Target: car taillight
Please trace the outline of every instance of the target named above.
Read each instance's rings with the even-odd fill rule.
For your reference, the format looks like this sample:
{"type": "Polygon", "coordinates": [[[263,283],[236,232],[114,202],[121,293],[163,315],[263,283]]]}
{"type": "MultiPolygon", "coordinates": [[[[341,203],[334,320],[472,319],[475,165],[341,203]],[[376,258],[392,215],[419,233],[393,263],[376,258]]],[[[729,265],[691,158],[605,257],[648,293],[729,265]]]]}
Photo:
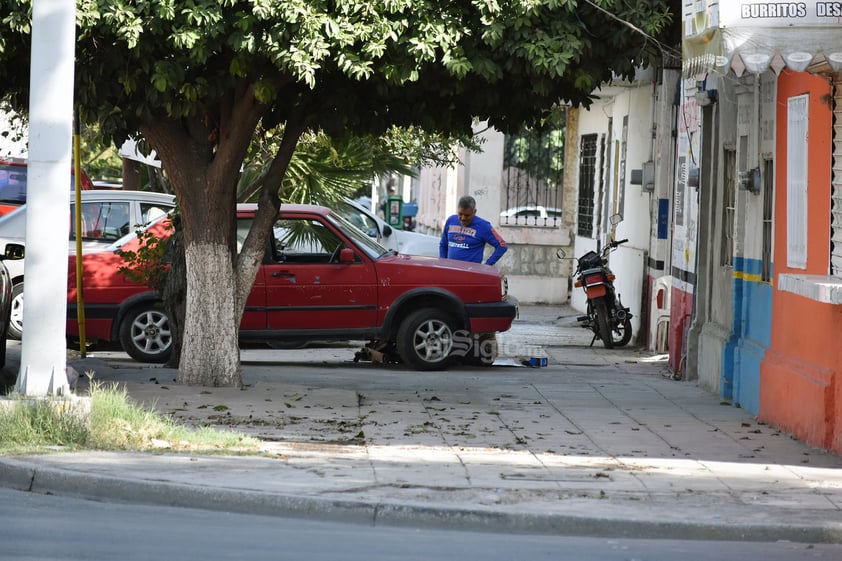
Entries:
{"type": "Polygon", "coordinates": [[[603,275],[599,274],[595,274],[597,275],[590,275],[586,277],[585,281],[587,285],[598,284],[604,282],[603,275]]]}
{"type": "Polygon", "coordinates": [[[583,282],[580,280],[576,280],[574,284],[574,287],[578,288],[583,286],[583,282]]]}

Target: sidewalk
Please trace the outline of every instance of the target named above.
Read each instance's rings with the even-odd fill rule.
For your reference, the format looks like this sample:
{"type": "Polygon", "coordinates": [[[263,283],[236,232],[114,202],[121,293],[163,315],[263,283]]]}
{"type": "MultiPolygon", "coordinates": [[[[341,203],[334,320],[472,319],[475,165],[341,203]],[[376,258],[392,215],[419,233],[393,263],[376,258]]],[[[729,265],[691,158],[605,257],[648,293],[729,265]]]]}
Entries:
{"type": "Polygon", "coordinates": [[[566,307],[523,307],[513,329],[499,339],[505,358],[489,369],[460,367],[446,373],[415,373],[395,366],[352,362],[354,348],[242,351],[244,390],[186,387],[173,384],[174,370],[144,367],[117,353],[103,353],[68,361],[80,372],[95,371],[97,379],[121,381],[132,397],[192,425],[210,424],[263,438],[265,457],[243,457],[105,452],[0,458],[0,485],[42,493],[383,525],[593,536],[842,543],[842,458],[804,445],[690,383],[671,380],[664,359],[636,349],[607,350],[591,343],[587,332],[574,325],[575,312],[566,307]],[[522,368],[520,358],[542,353],[550,360],[547,368],[522,368]]]}

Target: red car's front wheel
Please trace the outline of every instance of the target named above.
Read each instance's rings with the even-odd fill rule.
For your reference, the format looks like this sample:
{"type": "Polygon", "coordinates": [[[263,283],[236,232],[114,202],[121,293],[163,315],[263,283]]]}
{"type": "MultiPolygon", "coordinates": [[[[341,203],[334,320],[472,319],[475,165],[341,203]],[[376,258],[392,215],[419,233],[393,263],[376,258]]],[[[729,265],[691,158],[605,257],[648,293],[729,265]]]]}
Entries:
{"type": "Polygon", "coordinates": [[[418,370],[424,371],[445,369],[450,363],[450,357],[454,343],[453,322],[450,316],[445,312],[436,308],[425,308],[413,312],[404,319],[398,330],[396,344],[402,361],[418,370]]]}

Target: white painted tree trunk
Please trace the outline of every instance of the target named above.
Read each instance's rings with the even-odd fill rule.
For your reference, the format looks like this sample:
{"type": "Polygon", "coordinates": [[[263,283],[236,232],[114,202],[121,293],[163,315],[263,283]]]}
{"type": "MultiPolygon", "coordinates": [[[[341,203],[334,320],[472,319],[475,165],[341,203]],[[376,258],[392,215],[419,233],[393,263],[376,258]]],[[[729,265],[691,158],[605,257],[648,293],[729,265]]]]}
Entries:
{"type": "Polygon", "coordinates": [[[219,387],[240,387],[242,383],[239,357],[238,332],[240,316],[236,309],[234,296],[236,283],[229,249],[223,243],[186,243],[185,252],[187,272],[187,283],[184,333],[179,370],[179,383],[219,387]]]}

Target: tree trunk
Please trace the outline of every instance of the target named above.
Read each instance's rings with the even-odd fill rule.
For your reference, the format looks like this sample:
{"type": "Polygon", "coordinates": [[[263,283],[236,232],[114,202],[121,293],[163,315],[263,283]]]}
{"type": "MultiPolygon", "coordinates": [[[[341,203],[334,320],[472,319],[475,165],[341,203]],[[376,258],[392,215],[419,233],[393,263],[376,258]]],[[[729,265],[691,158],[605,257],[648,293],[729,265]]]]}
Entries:
{"type": "Polygon", "coordinates": [[[123,159],[122,174],[122,189],[129,190],[140,190],[141,186],[140,173],[140,166],[139,162],[126,158],[123,159]]]}
{"type": "Polygon", "coordinates": [[[267,106],[256,101],[251,86],[246,85],[233,97],[223,96],[216,111],[195,119],[153,119],[143,126],[141,132],[156,149],[167,170],[181,210],[186,282],[184,316],[182,325],[178,383],[216,387],[238,387],[242,386],[238,334],[246,298],[253,285],[280,203],[277,194],[296,145],[305,128],[305,117],[297,115],[287,121],[280,146],[262,184],[259,207],[241,252],[237,256],[236,184],[252,135],[267,106]]]}
{"type": "Polygon", "coordinates": [[[173,217],[173,232],[168,242],[167,252],[170,256],[170,268],[167,273],[162,292],[163,301],[170,320],[170,329],[172,336],[172,353],[165,366],[178,369],[182,345],[186,300],[186,270],[183,229],[180,215],[176,213],[173,217]]]}
{"type": "Polygon", "coordinates": [[[221,387],[241,387],[242,381],[239,356],[238,337],[240,315],[236,313],[234,293],[236,284],[230,250],[224,243],[192,243],[185,238],[185,262],[188,271],[184,328],[178,382],[182,384],[221,387]]]}

